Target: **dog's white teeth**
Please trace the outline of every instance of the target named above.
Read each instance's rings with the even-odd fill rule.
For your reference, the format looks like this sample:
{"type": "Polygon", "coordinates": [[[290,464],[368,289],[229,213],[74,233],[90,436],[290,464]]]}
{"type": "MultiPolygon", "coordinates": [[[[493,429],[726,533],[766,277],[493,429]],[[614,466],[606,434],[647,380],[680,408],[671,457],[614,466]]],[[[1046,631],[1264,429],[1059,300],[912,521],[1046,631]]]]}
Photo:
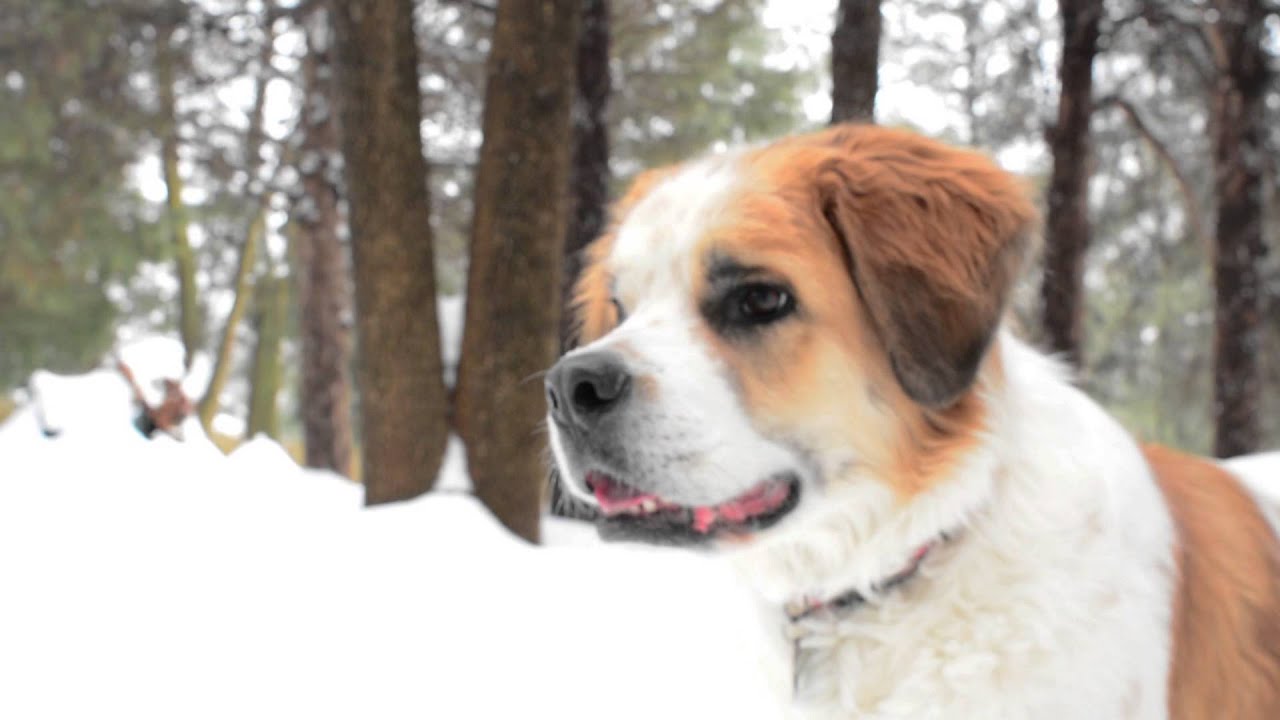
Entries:
{"type": "Polygon", "coordinates": [[[640,510],[646,513],[654,513],[657,509],[657,500],[650,498],[641,502],[640,506],[640,510]]]}

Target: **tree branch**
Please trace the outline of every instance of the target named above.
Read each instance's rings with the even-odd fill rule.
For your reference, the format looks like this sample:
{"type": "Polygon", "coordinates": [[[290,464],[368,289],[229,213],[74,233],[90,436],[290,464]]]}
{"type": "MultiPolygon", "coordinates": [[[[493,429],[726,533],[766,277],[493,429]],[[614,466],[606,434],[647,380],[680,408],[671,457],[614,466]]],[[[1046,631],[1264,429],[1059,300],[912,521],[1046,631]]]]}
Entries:
{"type": "Polygon", "coordinates": [[[490,15],[496,14],[497,6],[486,3],[481,0],[441,0],[445,4],[466,7],[490,15]]]}
{"type": "Polygon", "coordinates": [[[287,18],[295,22],[300,22],[314,10],[322,4],[322,0],[302,0],[292,7],[282,7],[277,5],[269,8],[267,16],[268,25],[272,24],[277,20],[283,18],[287,18]]]}
{"type": "Polygon", "coordinates": [[[1125,115],[1130,124],[1139,135],[1157,155],[1175,180],[1183,199],[1184,207],[1193,236],[1210,258],[1214,254],[1213,240],[1206,233],[1202,209],[1192,184],[1181,166],[1165,144],[1153,131],[1132,103],[1117,95],[1108,95],[1099,99],[1095,105],[1095,111],[1100,111],[1110,108],[1117,108],[1125,115]]]}

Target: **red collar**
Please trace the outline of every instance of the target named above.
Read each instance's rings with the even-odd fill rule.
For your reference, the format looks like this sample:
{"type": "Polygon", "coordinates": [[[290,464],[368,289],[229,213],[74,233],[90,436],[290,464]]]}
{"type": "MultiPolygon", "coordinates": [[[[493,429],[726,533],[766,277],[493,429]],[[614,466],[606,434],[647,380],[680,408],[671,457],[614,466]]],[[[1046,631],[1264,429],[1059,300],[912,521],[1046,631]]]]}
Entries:
{"type": "MultiPolygon", "coordinates": [[[[805,597],[787,604],[786,609],[787,615],[792,622],[797,622],[823,611],[835,611],[853,608],[868,602],[868,596],[855,588],[825,601],[810,597],[805,597]]],[[[872,586],[871,595],[875,596],[904,583],[915,575],[925,559],[933,549],[949,538],[943,534],[916,549],[904,568],[872,586]]]]}

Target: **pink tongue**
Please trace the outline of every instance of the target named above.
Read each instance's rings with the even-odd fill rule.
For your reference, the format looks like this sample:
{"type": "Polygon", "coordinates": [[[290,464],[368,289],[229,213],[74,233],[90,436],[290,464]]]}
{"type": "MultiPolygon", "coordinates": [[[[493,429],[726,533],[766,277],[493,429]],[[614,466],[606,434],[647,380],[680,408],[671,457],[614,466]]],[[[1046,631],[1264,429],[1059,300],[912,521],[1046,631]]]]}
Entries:
{"type": "Polygon", "coordinates": [[[739,523],[777,508],[787,499],[788,487],[785,483],[769,482],[761,485],[747,494],[727,503],[712,507],[700,507],[694,509],[693,526],[694,530],[704,534],[710,531],[718,519],[731,523],[739,523]]]}
{"type": "MultiPolygon", "coordinates": [[[[692,529],[701,534],[709,533],[718,522],[739,523],[777,508],[786,500],[789,490],[785,483],[775,482],[766,482],[739,498],[717,506],[702,506],[692,508],[692,529]]],[[[661,507],[676,507],[653,494],[643,493],[617,482],[602,474],[590,473],[587,479],[588,485],[594,494],[603,512],[607,515],[615,514],[639,506],[647,501],[651,501],[661,507]]]]}
{"type": "Polygon", "coordinates": [[[713,507],[702,506],[694,509],[692,526],[695,531],[704,534],[710,531],[718,517],[717,510],[713,507]]]}
{"type": "Polygon", "coordinates": [[[656,495],[640,493],[631,488],[616,482],[605,476],[591,472],[587,480],[589,486],[593,492],[603,512],[607,514],[614,514],[642,504],[647,500],[661,502],[656,495]]]}

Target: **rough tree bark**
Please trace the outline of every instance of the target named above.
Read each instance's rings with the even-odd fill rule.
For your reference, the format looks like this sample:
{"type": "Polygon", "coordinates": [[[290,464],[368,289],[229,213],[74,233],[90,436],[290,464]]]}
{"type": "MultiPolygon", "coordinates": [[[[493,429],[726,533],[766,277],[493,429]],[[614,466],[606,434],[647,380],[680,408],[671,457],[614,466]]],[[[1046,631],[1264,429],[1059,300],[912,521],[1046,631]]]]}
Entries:
{"type": "Polygon", "coordinates": [[[467,447],[469,471],[477,494],[507,527],[528,540],[536,541],[546,475],[544,434],[539,430],[545,411],[540,373],[553,363],[559,350],[561,271],[566,220],[575,55],[582,0],[526,0],[499,3],[487,71],[483,143],[477,172],[465,327],[455,417],[467,447]]]}
{"type": "Polygon", "coordinates": [[[348,373],[351,351],[350,333],[347,323],[349,299],[347,250],[339,236],[339,142],[337,122],[332,109],[332,38],[323,8],[313,12],[306,22],[307,53],[303,62],[304,97],[301,118],[301,141],[298,167],[301,175],[302,195],[290,208],[296,231],[294,236],[301,345],[301,378],[300,409],[307,466],[330,469],[350,477],[352,455],[351,396],[348,373]]]}
{"type": "Polygon", "coordinates": [[[416,49],[411,0],[334,0],[329,6],[335,32],[335,63],[354,270],[363,469],[366,504],[411,498],[430,489],[440,466],[446,439],[446,398],[442,377],[425,161],[422,150],[416,49]]]}
{"type": "Polygon", "coordinates": [[[873,122],[875,97],[878,85],[878,64],[881,29],[881,0],[839,0],[835,26],[832,37],[832,124],[850,121],[873,122]]]}
{"type": "Polygon", "coordinates": [[[155,66],[161,127],[161,164],[167,195],[166,207],[172,247],[179,284],[179,332],[184,351],[184,368],[190,370],[195,354],[202,346],[203,323],[197,294],[195,257],[189,241],[187,209],[182,198],[183,183],[178,166],[179,125],[175,97],[175,59],[172,44],[173,25],[163,23],[157,29],[155,66]]]}
{"type": "Polygon", "coordinates": [[[1097,50],[1099,25],[1103,10],[1103,0],[1059,0],[1062,21],[1063,49],[1059,72],[1060,88],[1057,121],[1046,131],[1054,163],[1047,193],[1044,272],[1041,293],[1042,323],[1050,350],[1063,356],[1074,366],[1081,366],[1083,345],[1083,279],[1084,259],[1091,238],[1088,211],[1088,185],[1091,172],[1090,122],[1093,111],[1092,67],[1097,50]]]}
{"type": "Polygon", "coordinates": [[[1261,287],[1258,269],[1265,252],[1262,221],[1264,216],[1265,96],[1268,78],[1267,55],[1263,45],[1266,12],[1263,0],[1214,0],[1215,19],[1206,22],[1205,33],[1215,59],[1217,74],[1212,93],[1212,122],[1216,201],[1214,277],[1215,297],[1214,387],[1215,393],[1215,455],[1228,457],[1256,450],[1260,441],[1259,404],[1261,389],[1260,354],[1262,350],[1261,287]]]}

